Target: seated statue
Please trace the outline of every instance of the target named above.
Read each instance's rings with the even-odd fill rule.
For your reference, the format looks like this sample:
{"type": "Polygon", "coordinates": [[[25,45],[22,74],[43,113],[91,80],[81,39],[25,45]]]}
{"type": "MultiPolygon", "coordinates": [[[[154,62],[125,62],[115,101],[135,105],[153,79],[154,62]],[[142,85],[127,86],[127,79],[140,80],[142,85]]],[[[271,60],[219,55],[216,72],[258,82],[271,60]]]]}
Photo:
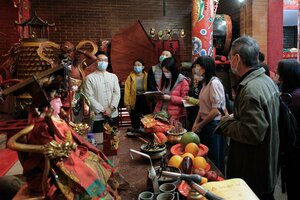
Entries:
{"type": "Polygon", "coordinates": [[[62,104],[59,91],[56,86],[50,83],[42,85],[50,104],[43,108],[38,118],[33,119],[33,124],[25,128],[9,139],[8,144],[9,148],[22,152],[20,159],[24,169],[24,175],[30,191],[35,192],[43,192],[46,198],[57,199],[61,197],[68,199],[121,199],[117,191],[120,185],[126,182],[103,152],[88,142],[81,136],[64,120],[59,117],[62,104]],[[18,143],[22,136],[26,136],[26,143],[18,143]]]}

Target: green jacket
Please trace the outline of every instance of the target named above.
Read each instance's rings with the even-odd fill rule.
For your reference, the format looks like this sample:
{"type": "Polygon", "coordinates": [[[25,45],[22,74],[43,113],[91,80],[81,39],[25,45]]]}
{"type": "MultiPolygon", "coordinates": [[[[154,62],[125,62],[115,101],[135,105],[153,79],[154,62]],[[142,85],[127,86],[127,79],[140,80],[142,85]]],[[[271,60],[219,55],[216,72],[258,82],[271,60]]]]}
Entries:
{"type": "MultiPolygon", "coordinates": [[[[136,101],[136,76],[135,72],[131,72],[129,76],[127,78],[125,82],[124,93],[124,103],[125,107],[130,107],[130,109],[134,109],[136,101]]],[[[147,76],[148,76],[147,72],[143,72],[144,76],[144,91],[147,91],[147,76]]]]}
{"type": "Polygon", "coordinates": [[[278,128],[279,108],[279,93],[277,85],[267,76],[264,73],[264,69],[260,68],[252,72],[239,84],[235,101],[234,110],[234,117],[228,117],[221,121],[220,128],[224,135],[230,137],[230,145],[227,166],[227,178],[240,178],[244,179],[254,192],[259,194],[272,192],[275,187],[277,179],[278,160],[279,148],[279,132],[278,128]]]}

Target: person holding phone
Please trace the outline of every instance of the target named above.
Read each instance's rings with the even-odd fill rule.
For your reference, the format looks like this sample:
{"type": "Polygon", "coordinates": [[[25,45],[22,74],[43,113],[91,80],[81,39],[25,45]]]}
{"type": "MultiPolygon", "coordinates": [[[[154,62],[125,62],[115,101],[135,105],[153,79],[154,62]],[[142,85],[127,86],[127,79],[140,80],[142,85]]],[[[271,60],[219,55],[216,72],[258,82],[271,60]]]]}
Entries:
{"type": "Polygon", "coordinates": [[[199,74],[202,80],[202,88],[199,95],[199,109],[198,114],[194,123],[192,130],[198,134],[202,143],[206,145],[209,149],[208,156],[212,161],[220,170],[222,172],[224,172],[225,147],[225,136],[217,134],[213,134],[214,130],[217,126],[221,118],[221,113],[226,112],[226,104],[224,88],[219,78],[216,77],[215,69],[216,69],[215,63],[213,58],[209,56],[200,56],[195,61],[196,65],[199,69],[199,74]]]}

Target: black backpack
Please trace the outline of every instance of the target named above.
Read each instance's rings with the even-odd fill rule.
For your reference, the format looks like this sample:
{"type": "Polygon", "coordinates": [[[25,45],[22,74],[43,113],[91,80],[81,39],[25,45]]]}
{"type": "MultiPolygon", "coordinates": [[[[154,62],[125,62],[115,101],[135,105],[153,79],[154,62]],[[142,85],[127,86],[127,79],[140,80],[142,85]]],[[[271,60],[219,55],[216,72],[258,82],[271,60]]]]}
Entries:
{"type": "Polygon", "coordinates": [[[279,124],[280,146],[279,161],[279,165],[281,169],[282,188],[282,192],[284,193],[286,188],[285,187],[285,182],[287,175],[288,165],[291,165],[300,154],[300,137],[298,129],[297,122],[294,116],[290,110],[288,106],[288,105],[291,101],[292,96],[287,93],[285,93],[280,96],[280,102],[279,121],[278,126],[279,124]]]}

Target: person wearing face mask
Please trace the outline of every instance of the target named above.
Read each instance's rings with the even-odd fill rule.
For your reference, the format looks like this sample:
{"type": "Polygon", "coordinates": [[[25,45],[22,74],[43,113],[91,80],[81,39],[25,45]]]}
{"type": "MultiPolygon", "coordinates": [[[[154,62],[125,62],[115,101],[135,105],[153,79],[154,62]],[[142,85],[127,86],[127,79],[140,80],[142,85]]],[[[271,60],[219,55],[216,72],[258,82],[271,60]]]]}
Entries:
{"type": "Polygon", "coordinates": [[[243,36],[233,41],[229,55],[232,71],[240,78],[236,90],[236,96],[234,102],[234,111],[233,115],[226,115],[222,118],[218,128],[219,132],[230,138],[230,143],[227,164],[227,178],[234,178],[238,177],[244,179],[260,200],[270,200],[274,199],[273,194],[277,180],[278,170],[279,145],[280,141],[278,126],[279,112],[279,91],[277,85],[273,82],[271,78],[266,75],[264,68],[257,67],[259,52],[259,46],[256,40],[249,36],[243,36]]]}
{"type": "MultiPolygon", "coordinates": [[[[161,54],[159,58],[159,63],[151,67],[150,68],[148,72],[147,87],[147,91],[157,91],[163,74],[161,65],[165,58],[172,57],[172,55],[170,51],[164,50],[161,54]]],[[[148,100],[148,102],[153,102],[148,105],[151,112],[154,110],[156,103],[155,99],[152,99],[151,96],[148,100]]]]}
{"type": "Polygon", "coordinates": [[[141,124],[140,120],[143,114],[144,115],[149,114],[148,106],[144,106],[147,104],[145,95],[143,95],[147,90],[147,78],[148,74],[144,70],[144,64],[143,60],[139,59],[135,59],[133,63],[133,70],[127,78],[125,82],[124,95],[124,105],[126,106],[127,110],[130,114],[131,123],[131,127],[134,129],[139,129],[141,124]]]}
{"type": "Polygon", "coordinates": [[[192,81],[191,81],[189,90],[188,94],[189,95],[184,98],[188,103],[195,105],[194,106],[188,107],[186,107],[187,112],[187,116],[188,130],[192,130],[192,127],[195,120],[197,116],[199,108],[199,94],[201,90],[202,86],[203,75],[202,77],[200,74],[199,65],[196,65],[195,61],[192,66],[192,81]]]}
{"type": "Polygon", "coordinates": [[[95,114],[93,127],[92,130],[93,133],[98,133],[103,132],[103,125],[104,121],[109,121],[111,125],[117,126],[118,122],[117,118],[118,116],[118,112],[117,110],[121,95],[120,92],[120,88],[117,76],[114,74],[106,71],[108,64],[108,58],[106,54],[102,53],[97,56],[97,67],[96,71],[88,75],[86,78],[84,86],[84,92],[89,100],[91,104],[94,114],[95,114]]]}
{"type": "Polygon", "coordinates": [[[189,89],[189,84],[187,79],[184,75],[180,74],[177,66],[175,58],[172,57],[164,59],[162,63],[162,70],[163,72],[161,81],[158,89],[164,93],[164,95],[158,96],[159,99],[155,107],[154,112],[158,112],[163,110],[167,111],[170,115],[170,120],[180,120],[180,118],[184,112],[184,109],[182,101],[187,94],[189,89]]]}
{"type": "Polygon", "coordinates": [[[225,150],[224,151],[225,140],[224,136],[215,134],[213,134],[214,130],[219,122],[221,117],[221,112],[220,114],[219,109],[226,110],[226,106],[225,93],[224,88],[219,78],[216,77],[215,71],[216,67],[215,62],[213,58],[209,56],[200,56],[195,60],[196,67],[199,71],[199,76],[203,77],[203,81],[202,88],[199,95],[199,108],[198,113],[193,126],[192,131],[196,132],[199,136],[202,143],[206,145],[209,149],[208,156],[221,172],[224,172],[224,168],[225,150]]]}

